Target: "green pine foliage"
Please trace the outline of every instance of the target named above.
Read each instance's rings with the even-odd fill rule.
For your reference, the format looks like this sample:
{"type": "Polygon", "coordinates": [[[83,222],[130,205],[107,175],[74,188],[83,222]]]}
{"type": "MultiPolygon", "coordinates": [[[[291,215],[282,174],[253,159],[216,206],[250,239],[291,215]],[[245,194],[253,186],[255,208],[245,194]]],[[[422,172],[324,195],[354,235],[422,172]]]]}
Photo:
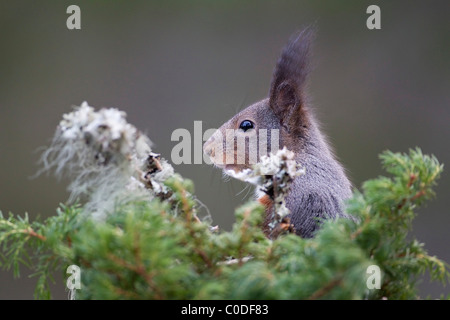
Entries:
{"type": "Polygon", "coordinates": [[[33,275],[38,277],[35,293],[36,298],[50,298],[49,283],[55,279],[51,278],[55,271],[62,271],[62,268],[67,267],[73,258],[73,252],[71,249],[71,236],[77,231],[81,221],[79,219],[81,209],[78,205],[68,206],[62,205],[57,210],[57,215],[46,219],[42,224],[38,221],[30,222],[27,213],[24,218],[10,214],[6,219],[0,211],[0,267],[7,270],[12,269],[15,277],[20,276],[19,265],[22,264],[34,271],[33,275]]]}
{"type": "Polygon", "coordinates": [[[449,282],[449,265],[426,252],[423,244],[408,236],[416,208],[434,196],[433,188],[443,169],[435,157],[422,154],[418,148],[407,154],[384,152],[380,158],[390,177],[380,177],[363,183],[361,192],[356,191],[347,204],[347,211],[354,216],[354,220],[325,221],[313,239],[304,239],[292,234],[282,235],[273,241],[266,238],[261,229],[264,210],[257,202],[249,202],[236,210],[236,220],[230,232],[219,230],[200,218],[198,204],[193,194],[193,183],[176,175],[164,182],[173,194],[169,201],[157,197],[150,201],[134,200],[121,204],[101,222],[84,214],[81,206],[61,206],[56,215],[41,222],[30,222],[27,216],[20,218],[11,214],[7,217],[0,217],[1,267],[15,271],[18,276],[19,265],[24,264],[36,272],[37,277],[36,298],[49,298],[48,284],[55,269],[64,273],[67,267],[74,264],[81,268],[81,289],[77,291],[77,298],[82,299],[359,299],[418,299],[416,284],[422,274],[428,271],[432,279],[444,283],[449,282]],[[368,289],[368,267],[372,265],[378,265],[382,273],[380,289],[368,289]]]}

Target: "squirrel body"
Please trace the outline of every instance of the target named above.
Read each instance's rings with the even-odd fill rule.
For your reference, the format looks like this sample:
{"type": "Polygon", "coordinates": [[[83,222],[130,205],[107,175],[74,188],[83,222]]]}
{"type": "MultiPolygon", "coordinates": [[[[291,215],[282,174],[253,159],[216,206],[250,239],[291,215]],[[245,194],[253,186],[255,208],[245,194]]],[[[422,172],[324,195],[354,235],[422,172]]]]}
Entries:
{"type": "MultiPolygon", "coordinates": [[[[238,173],[251,167],[250,157],[255,156],[259,162],[260,155],[276,152],[272,138],[277,138],[277,150],[285,147],[295,154],[295,160],[305,168],[306,173],[294,179],[286,199],[286,205],[290,212],[289,218],[296,234],[306,238],[313,237],[315,232],[320,226],[320,219],[333,219],[341,217],[350,218],[343,210],[343,203],[351,194],[351,184],[342,166],[336,159],[319,127],[318,122],[311,111],[305,92],[306,81],[310,70],[309,65],[310,48],[313,35],[312,29],[307,29],[291,39],[283,50],[274,70],[268,98],[262,100],[244,109],[220,127],[217,131],[204,145],[204,152],[209,155],[213,163],[227,172],[231,171],[238,173]],[[234,132],[234,140],[231,146],[226,137],[229,132],[234,132]],[[253,138],[259,143],[242,146],[243,142],[253,138]],[[238,154],[239,144],[245,151],[244,156],[238,154]],[[260,144],[259,139],[267,139],[267,151],[264,144],[260,144]],[[267,134],[260,134],[262,128],[267,134]],[[278,136],[273,135],[274,129],[278,136]],[[226,157],[231,152],[231,157],[226,157]]],[[[259,200],[266,208],[266,220],[263,228],[267,235],[268,214],[272,206],[271,198],[264,194],[259,196],[259,200]]]]}

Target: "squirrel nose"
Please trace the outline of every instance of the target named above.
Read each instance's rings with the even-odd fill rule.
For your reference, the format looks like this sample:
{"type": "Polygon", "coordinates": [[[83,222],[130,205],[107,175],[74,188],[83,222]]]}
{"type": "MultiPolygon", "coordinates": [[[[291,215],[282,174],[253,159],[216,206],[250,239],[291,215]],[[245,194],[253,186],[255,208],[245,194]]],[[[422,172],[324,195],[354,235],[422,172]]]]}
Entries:
{"type": "Polygon", "coordinates": [[[214,157],[215,156],[214,147],[213,149],[214,138],[212,137],[210,137],[205,143],[203,147],[203,149],[204,153],[210,157],[214,157]]]}

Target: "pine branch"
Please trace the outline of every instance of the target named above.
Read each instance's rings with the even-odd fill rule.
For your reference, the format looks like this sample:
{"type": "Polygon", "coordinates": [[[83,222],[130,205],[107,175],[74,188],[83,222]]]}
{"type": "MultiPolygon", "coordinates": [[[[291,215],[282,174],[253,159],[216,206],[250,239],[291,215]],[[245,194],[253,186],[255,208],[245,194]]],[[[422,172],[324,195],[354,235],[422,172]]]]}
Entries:
{"type": "Polygon", "coordinates": [[[124,114],[116,110],[107,110],[97,113],[86,104],[62,120],[51,148],[44,156],[45,167],[54,167],[60,175],[66,167],[74,171],[65,173],[76,183],[70,186],[77,195],[92,189],[84,206],[70,205],[60,207],[56,215],[43,221],[30,222],[26,214],[23,218],[11,214],[6,218],[0,214],[0,268],[13,270],[16,276],[22,263],[37,275],[36,298],[50,298],[49,284],[55,271],[64,271],[67,266],[74,264],[82,268],[82,288],[76,297],[83,299],[362,299],[417,299],[416,282],[425,271],[429,272],[432,280],[447,284],[450,279],[449,265],[426,251],[424,245],[409,235],[416,208],[436,195],[433,189],[444,167],[434,157],[422,154],[420,149],[410,150],[408,154],[385,152],[380,156],[383,166],[391,176],[366,181],[346,204],[346,211],[356,218],[324,221],[313,239],[303,239],[289,232],[290,221],[283,221],[289,211],[283,204],[283,195],[296,175],[307,174],[290,161],[288,150],[280,150],[279,159],[269,157],[252,172],[247,172],[240,178],[249,179],[268,191],[274,187],[273,194],[282,204],[275,209],[271,226],[272,240],[263,234],[264,207],[252,201],[235,210],[236,221],[230,231],[219,231],[200,216],[201,204],[194,195],[192,182],[173,172],[173,168],[162,158],[151,151],[147,138],[124,120],[124,114]],[[377,265],[381,271],[381,290],[369,290],[367,286],[367,267],[377,265]],[[270,179],[277,176],[281,184],[270,179]],[[83,123],[90,119],[95,119],[94,123],[83,123]]]}

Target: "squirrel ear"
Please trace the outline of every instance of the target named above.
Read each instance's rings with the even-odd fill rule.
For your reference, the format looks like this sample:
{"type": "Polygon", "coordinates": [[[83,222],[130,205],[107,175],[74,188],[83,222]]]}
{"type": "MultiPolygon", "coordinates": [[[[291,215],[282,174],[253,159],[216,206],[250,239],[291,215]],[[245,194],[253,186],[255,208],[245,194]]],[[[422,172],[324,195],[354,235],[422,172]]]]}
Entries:
{"type": "Polygon", "coordinates": [[[296,116],[296,113],[300,118],[300,112],[293,112],[300,109],[304,101],[304,89],[307,76],[309,72],[308,62],[309,58],[312,39],[314,35],[314,27],[309,27],[291,39],[283,50],[275,68],[271,85],[269,98],[270,102],[270,106],[282,123],[296,116]]]}

